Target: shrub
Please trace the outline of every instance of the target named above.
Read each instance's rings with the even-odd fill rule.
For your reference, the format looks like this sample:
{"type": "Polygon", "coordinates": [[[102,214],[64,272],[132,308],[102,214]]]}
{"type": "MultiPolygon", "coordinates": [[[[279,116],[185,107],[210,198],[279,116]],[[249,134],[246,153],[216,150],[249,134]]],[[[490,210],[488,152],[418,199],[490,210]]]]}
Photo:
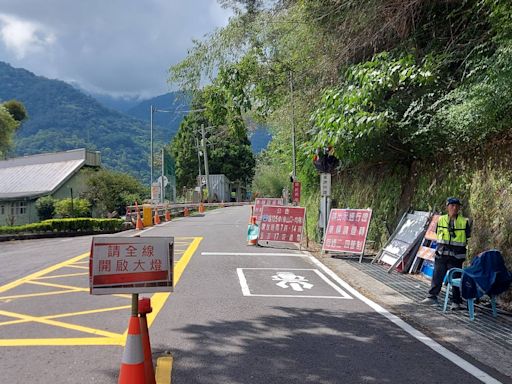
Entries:
{"type": "Polygon", "coordinates": [[[17,226],[0,226],[0,234],[38,233],[53,232],[116,232],[121,230],[123,225],[123,220],[119,219],[103,219],[81,218],[68,218],[66,219],[52,219],[43,221],[39,223],[35,223],[17,226]]]}
{"type": "Polygon", "coordinates": [[[52,219],[54,217],[55,213],[55,205],[56,201],[53,197],[49,196],[46,196],[39,198],[36,202],[35,206],[38,214],[39,219],[42,220],[52,219]]]}
{"type": "Polygon", "coordinates": [[[88,200],[79,198],[75,199],[65,198],[67,199],[58,200],[55,205],[55,210],[57,215],[62,218],[79,217],[90,217],[90,209],[91,205],[88,200]]]}

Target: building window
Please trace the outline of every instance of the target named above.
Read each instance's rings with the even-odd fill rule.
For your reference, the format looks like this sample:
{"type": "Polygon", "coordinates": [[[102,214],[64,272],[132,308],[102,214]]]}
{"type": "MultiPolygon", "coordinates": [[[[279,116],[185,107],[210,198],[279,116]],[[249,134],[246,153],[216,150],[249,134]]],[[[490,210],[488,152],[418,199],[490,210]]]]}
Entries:
{"type": "Polygon", "coordinates": [[[21,202],[16,202],[12,203],[11,208],[11,215],[13,216],[22,215],[26,214],[27,206],[26,207],[26,202],[20,201],[21,202]]]}
{"type": "Polygon", "coordinates": [[[1,215],[5,215],[5,207],[2,203],[2,205],[0,205],[0,213],[1,215]]]}

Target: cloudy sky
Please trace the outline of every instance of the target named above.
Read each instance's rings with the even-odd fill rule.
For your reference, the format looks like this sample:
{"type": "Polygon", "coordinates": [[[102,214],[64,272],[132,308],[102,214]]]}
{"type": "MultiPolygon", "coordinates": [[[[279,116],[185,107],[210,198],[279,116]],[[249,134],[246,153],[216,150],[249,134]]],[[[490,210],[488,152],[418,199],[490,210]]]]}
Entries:
{"type": "Polygon", "coordinates": [[[149,97],[170,91],[166,81],[168,68],[185,57],[187,50],[192,47],[192,39],[200,39],[217,27],[226,25],[230,14],[219,6],[215,0],[0,0],[0,61],[5,61],[15,67],[25,68],[38,75],[77,83],[86,90],[118,96],[136,96],[149,97]]]}

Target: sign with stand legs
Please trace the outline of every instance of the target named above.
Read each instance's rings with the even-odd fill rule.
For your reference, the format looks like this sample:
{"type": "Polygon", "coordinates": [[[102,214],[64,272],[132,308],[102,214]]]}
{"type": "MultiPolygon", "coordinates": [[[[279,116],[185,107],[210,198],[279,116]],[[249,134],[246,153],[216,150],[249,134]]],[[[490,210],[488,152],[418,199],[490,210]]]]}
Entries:
{"type": "Polygon", "coordinates": [[[360,255],[359,262],[361,262],[363,256],[370,222],[372,213],[372,209],[331,209],[327,228],[325,232],[322,251],[350,255],[360,255]]]}
{"type": "Polygon", "coordinates": [[[296,244],[300,246],[303,236],[303,231],[305,223],[305,208],[301,207],[277,206],[264,206],[262,210],[260,229],[259,240],[258,244],[273,242],[296,244]]]}

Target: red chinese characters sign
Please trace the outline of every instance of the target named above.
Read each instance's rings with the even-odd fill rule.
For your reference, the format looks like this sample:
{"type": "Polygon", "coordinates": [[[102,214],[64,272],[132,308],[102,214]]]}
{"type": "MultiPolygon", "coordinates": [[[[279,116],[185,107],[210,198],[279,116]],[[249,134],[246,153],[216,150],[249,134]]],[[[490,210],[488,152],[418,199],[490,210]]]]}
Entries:
{"type": "Polygon", "coordinates": [[[300,243],[302,239],[305,213],[305,208],[301,207],[266,206],[265,206],[264,205],[262,212],[262,218],[260,228],[259,241],[270,241],[294,243],[300,243]]]}
{"type": "Polygon", "coordinates": [[[301,190],[301,183],[296,181],[294,182],[293,182],[292,201],[294,203],[300,204],[301,190]]]}
{"type": "Polygon", "coordinates": [[[172,278],[173,238],[163,237],[133,237],[129,238],[115,237],[93,237],[90,258],[90,290],[92,294],[131,293],[142,293],[168,291],[172,291],[173,282],[172,278]]]}
{"type": "Polygon", "coordinates": [[[368,230],[372,212],[370,209],[331,209],[326,233],[324,237],[323,251],[343,252],[357,254],[363,254],[368,230]]]}
{"type": "Polygon", "coordinates": [[[283,199],[281,198],[256,198],[255,200],[255,204],[254,211],[253,215],[257,217],[257,221],[261,221],[261,217],[263,206],[283,206],[283,199]]]}

